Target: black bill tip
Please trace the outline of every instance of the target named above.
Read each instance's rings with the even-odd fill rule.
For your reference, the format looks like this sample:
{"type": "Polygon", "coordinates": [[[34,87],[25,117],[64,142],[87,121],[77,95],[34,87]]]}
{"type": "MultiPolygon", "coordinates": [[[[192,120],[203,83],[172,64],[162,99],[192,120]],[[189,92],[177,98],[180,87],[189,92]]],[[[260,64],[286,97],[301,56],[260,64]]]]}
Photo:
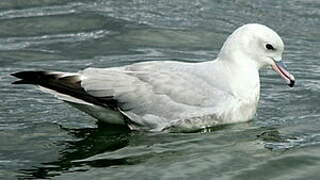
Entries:
{"type": "Polygon", "coordinates": [[[295,84],[295,80],[290,80],[290,83],[288,85],[289,87],[293,87],[295,84]]]}

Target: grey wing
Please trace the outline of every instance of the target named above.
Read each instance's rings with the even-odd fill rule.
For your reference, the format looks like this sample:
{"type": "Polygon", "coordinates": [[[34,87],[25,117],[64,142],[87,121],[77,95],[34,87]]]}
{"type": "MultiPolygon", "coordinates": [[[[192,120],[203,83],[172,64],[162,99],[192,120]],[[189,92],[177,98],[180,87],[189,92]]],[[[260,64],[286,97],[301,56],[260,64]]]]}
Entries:
{"type": "Polygon", "coordinates": [[[220,102],[228,96],[222,91],[216,88],[205,79],[195,74],[197,73],[190,73],[188,68],[182,68],[189,65],[181,64],[178,65],[162,63],[160,65],[156,63],[144,63],[135,65],[127,66],[123,68],[110,68],[106,69],[88,68],[81,72],[83,78],[81,84],[87,93],[95,97],[102,98],[111,97],[117,101],[120,111],[137,124],[152,129],[160,129],[167,126],[174,121],[207,113],[213,113],[220,102]],[[165,64],[165,68],[161,65],[165,64]]]}

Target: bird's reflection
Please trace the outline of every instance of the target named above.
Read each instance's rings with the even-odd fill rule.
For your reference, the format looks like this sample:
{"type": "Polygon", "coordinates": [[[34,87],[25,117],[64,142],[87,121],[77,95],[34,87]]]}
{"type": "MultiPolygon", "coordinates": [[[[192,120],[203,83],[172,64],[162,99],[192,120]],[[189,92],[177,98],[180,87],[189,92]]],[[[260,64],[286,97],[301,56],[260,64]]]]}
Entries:
{"type": "Polygon", "coordinates": [[[70,129],[62,128],[75,137],[81,139],[78,141],[65,141],[61,143],[66,147],[60,153],[60,158],[55,161],[43,163],[40,167],[36,167],[28,169],[22,169],[20,172],[22,175],[17,178],[22,179],[44,179],[49,178],[60,175],[62,173],[68,171],[69,173],[71,169],[75,168],[78,169],[73,171],[86,171],[85,168],[76,168],[78,167],[90,166],[91,167],[105,167],[117,165],[130,165],[130,162],[126,158],[120,159],[103,159],[87,161],[76,161],[78,160],[82,160],[93,156],[99,154],[110,151],[114,151],[122,148],[127,146],[129,142],[130,130],[124,127],[114,126],[107,125],[102,123],[98,123],[98,128],[74,129],[70,129]]]}
{"type": "Polygon", "coordinates": [[[218,143],[218,147],[222,141],[229,145],[229,137],[239,137],[238,141],[261,141],[267,149],[274,146],[275,142],[285,142],[287,136],[282,136],[277,129],[271,128],[260,128],[262,127],[253,128],[247,123],[231,125],[225,125],[208,128],[192,133],[160,133],[134,132],[124,127],[114,126],[99,123],[97,128],[77,129],[68,129],[60,127],[76,139],[61,142],[56,146],[64,148],[59,153],[59,158],[54,161],[42,163],[40,166],[27,169],[21,169],[19,179],[47,179],[67,173],[83,171],[87,171],[91,168],[107,167],[112,166],[122,166],[135,165],[143,162],[146,158],[154,156],[161,156],[165,157],[182,155],[180,150],[176,150],[174,146],[189,146],[189,143],[193,144],[195,141],[201,144],[200,138],[209,139],[214,144],[216,139],[218,143]],[[111,158],[112,152],[127,147],[134,146],[135,148],[137,141],[139,146],[144,146],[147,154],[141,155],[144,157],[136,156],[120,156],[111,158]],[[155,150],[159,147],[168,149],[165,151],[159,152],[150,148],[155,144],[155,150]],[[220,135],[216,136],[217,132],[220,135]]]}

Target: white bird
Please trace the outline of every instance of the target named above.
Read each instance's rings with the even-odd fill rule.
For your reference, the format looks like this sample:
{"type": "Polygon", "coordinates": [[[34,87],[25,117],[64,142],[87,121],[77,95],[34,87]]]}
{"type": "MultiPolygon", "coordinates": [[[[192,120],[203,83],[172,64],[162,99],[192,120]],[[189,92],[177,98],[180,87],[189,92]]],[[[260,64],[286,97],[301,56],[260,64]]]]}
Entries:
{"type": "Polygon", "coordinates": [[[13,84],[32,84],[37,85],[43,90],[52,94],[75,107],[104,122],[108,123],[128,126],[131,130],[172,131],[186,131],[195,130],[216,125],[247,121],[253,118],[256,112],[260,91],[259,68],[270,66],[286,80],[289,86],[293,86],[295,81],[294,76],[289,73],[285,65],[281,60],[284,48],[284,44],[278,34],[266,26],[258,24],[246,24],[235,30],[226,40],[216,59],[212,61],[196,63],[190,63],[170,61],[158,61],[138,63],[121,67],[105,68],[88,68],[75,73],[37,71],[25,71],[16,73],[11,75],[21,79],[13,84]]]}

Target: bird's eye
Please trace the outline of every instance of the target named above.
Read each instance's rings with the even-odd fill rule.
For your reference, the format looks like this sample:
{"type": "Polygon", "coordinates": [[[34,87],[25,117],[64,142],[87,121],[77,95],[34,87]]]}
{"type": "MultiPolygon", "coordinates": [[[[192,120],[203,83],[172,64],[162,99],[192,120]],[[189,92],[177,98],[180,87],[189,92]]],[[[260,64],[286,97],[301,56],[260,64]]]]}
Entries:
{"type": "Polygon", "coordinates": [[[275,48],[270,44],[266,44],[265,48],[266,46],[266,49],[271,50],[275,50],[275,48]]]}

